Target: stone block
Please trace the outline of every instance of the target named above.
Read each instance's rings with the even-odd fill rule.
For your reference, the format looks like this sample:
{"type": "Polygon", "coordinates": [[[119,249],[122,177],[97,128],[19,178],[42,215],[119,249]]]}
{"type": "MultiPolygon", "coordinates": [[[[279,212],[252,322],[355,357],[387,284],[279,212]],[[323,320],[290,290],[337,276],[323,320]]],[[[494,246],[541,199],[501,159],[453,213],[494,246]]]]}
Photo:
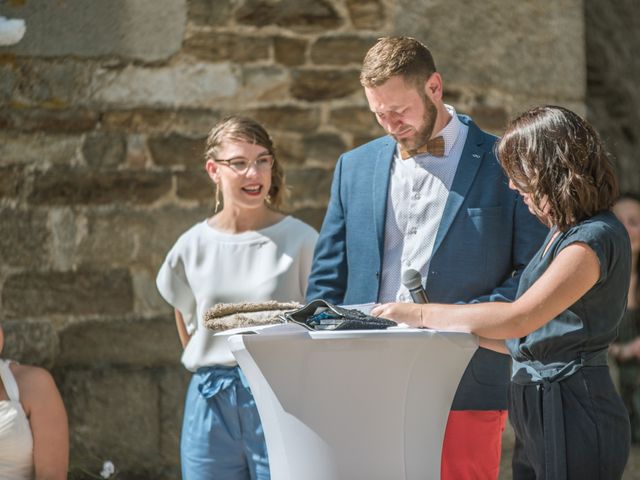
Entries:
{"type": "Polygon", "coordinates": [[[147,132],[164,132],[171,129],[176,110],[171,109],[155,108],[140,108],[138,109],[108,110],[102,114],[101,123],[102,128],[106,131],[114,131],[134,133],[147,132]]]}
{"type": "Polygon", "coordinates": [[[248,116],[254,118],[264,126],[269,131],[277,129],[287,131],[294,131],[307,133],[316,129],[320,123],[320,112],[318,108],[313,108],[301,107],[290,105],[285,105],[246,110],[243,113],[248,116]]]}
{"type": "Polygon", "coordinates": [[[638,168],[638,146],[640,142],[640,92],[638,88],[638,79],[640,75],[640,64],[637,53],[640,46],[640,14],[635,1],[629,0],[614,2],[602,2],[588,0],[584,2],[587,63],[587,117],[599,133],[611,155],[617,171],[621,190],[625,192],[640,192],[640,168],[638,168]]]}
{"type": "Polygon", "coordinates": [[[318,168],[293,168],[287,170],[287,182],[291,189],[291,195],[290,204],[295,208],[306,203],[311,199],[317,204],[326,205],[329,201],[333,170],[318,168]]]}
{"type": "Polygon", "coordinates": [[[306,39],[300,38],[294,38],[281,36],[277,36],[273,38],[274,46],[275,61],[287,66],[296,66],[305,63],[305,55],[308,43],[306,39]]]}
{"type": "Polygon", "coordinates": [[[4,109],[0,110],[0,128],[5,129],[18,130],[23,133],[30,132],[63,133],[67,134],[71,133],[86,132],[95,128],[98,122],[98,114],[94,111],[80,108],[64,109],[37,109],[30,109],[19,110],[11,109],[4,109]]]}
{"type": "Polygon", "coordinates": [[[334,166],[339,156],[347,150],[347,145],[339,135],[330,133],[320,133],[309,135],[304,138],[304,147],[306,159],[311,159],[319,161],[328,166],[334,166]]]}
{"type": "Polygon", "coordinates": [[[18,78],[14,70],[11,65],[0,65],[0,104],[5,105],[9,104],[14,98],[14,90],[18,82],[18,78]]]}
{"type": "Polygon", "coordinates": [[[204,170],[204,152],[206,141],[206,137],[194,138],[175,133],[166,136],[155,136],[148,139],[148,145],[154,164],[164,167],[180,166],[190,170],[204,170]]]}
{"type": "Polygon", "coordinates": [[[97,168],[113,168],[119,166],[124,162],[126,153],[126,139],[124,135],[113,133],[106,133],[98,132],[87,135],[82,147],[82,151],[85,161],[90,167],[97,168]]]}
{"type": "Polygon", "coordinates": [[[221,113],[216,110],[201,108],[183,108],[179,109],[169,108],[138,108],[136,109],[110,110],[103,112],[101,120],[101,126],[104,130],[113,131],[119,131],[127,133],[147,133],[156,136],[166,136],[169,131],[193,138],[205,137],[210,129],[221,117],[221,113]]]}
{"type": "Polygon", "coordinates": [[[103,317],[98,319],[75,321],[59,331],[60,352],[56,362],[57,367],[76,368],[137,367],[177,366],[182,352],[173,315],[168,313],[171,308],[165,303],[165,315],[148,318],[140,317],[103,317]]]}
{"type": "Polygon", "coordinates": [[[130,313],[133,307],[133,295],[131,277],[127,269],[101,269],[103,270],[53,271],[44,272],[32,271],[9,275],[2,288],[2,303],[5,317],[12,318],[49,316],[58,314],[69,315],[88,315],[93,314],[110,315],[130,313]]]}
{"type": "Polygon", "coordinates": [[[310,225],[318,231],[319,231],[322,225],[326,211],[326,207],[306,207],[302,208],[299,208],[293,211],[292,215],[310,225]]]}
{"type": "Polygon", "coordinates": [[[504,107],[496,107],[484,105],[477,105],[471,110],[470,114],[474,121],[478,126],[484,130],[498,135],[502,134],[509,120],[507,112],[504,107]]]}
{"type": "Polygon", "coordinates": [[[385,134],[385,132],[381,131],[380,134],[354,134],[352,141],[351,148],[355,148],[365,144],[385,134]]]}
{"type": "Polygon", "coordinates": [[[356,29],[376,30],[384,25],[386,17],[383,3],[379,0],[347,0],[346,4],[351,22],[356,29]]]}
{"type": "Polygon", "coordinates": [[[17,58],[16,62],[17,82],[15,91],[13,92],[12,105],[19,105],[23,108],[27,106],[34,108],[40,107],[54,109],[70,108],[77,102],[89,95],[87,89],[94,65],[90,63],[68,58],[61,60],[48,60],[29,58],[17,58]]]}
{"type": "Polygon", "coordinates": [[[286,172],[286,166],[288,165],[303,164],[306,158],[306,154],[301,134],[277,131],[271,130],[270,134],[273,140],[278,160],[285,166],[285,174],[286,172]]]}
{"type": "Polygon", "coordinates": [[[126,139],[126,153],[125,168],[140,171],[144,170],[151,164],[150,156],[147,147],[147,139],[145,135],[141,134],[131,134],[126,139]]]}
{"type": "Polygon", "coordinates": [[[57,164],[70,164],[74,162],[82,142],[82,135],[46,134],[41,132],[27,133],[20,133],[13,131],[0,131],[0,165],[30,164],[39,166],[57,164]]]}
{"type": "Polygon", "coordinates": [[[96,264],[116,266],[126,268],[132,264],[143,266],[152,271],[157,271],[169,250],[181,233],[207,216],[209,209],[205,207],[187,208],[169,205],[157,209],[142,211],[121,207],[104,210],[92,210],[87,213],[85,232],[77,241],[76,259],[79,264],[96,264]]]}
{"type": "Polygon", "coordinates": [[[169,172],[106,171],[102,172],[80,169],[70,169],[60,167],[37,173],[34,177],[34,186],[29,198],[30,202],[37,205],[114,204],[150,204],[169,192],[171,188],[171,176],[169,172]]]}
{"type": "Polygon", "coordinates": [[[188,0],[188,19],[195,24],[201,26],[217,26],[224,25],[230,20],[234,2],[233,0],[188,0]]]}
{"type": "Polygon", "coordinates": [[[49,261],[50,242],[51,236],[47,224],[47,213],[40,209],[28,209],[4,207],[0,209],[0,256],[3,267],[41,268],[48,265],[49,261]]]}
{"type": "Polygon", "coordinates": [[[66,0],[62,2],[10,2],[2,7],[2,16],[25,19],[27,26],[24,38],[16,45],[0,48],[0,53],[10,52],[18,55],[52,57],[70,56],[83,57],[119,56],[151,62],[168,58],[179,50],[186,25],[186,7],[184,1],[164,0],[140,0],[133,2],[126,0],[95,0],[88,2],[81,0],[66,0]]]}
{"type": "Polygon", "coordinates": [[[228,63],[195,63],[183,64],[175,63],[170,66],[154,68],[130,65],[122,69],[98,69],[92,81],[91,87],[93,92],[92,101],[109,105],[115,105],[128,108],[135,107],[218,107],[220,101],[233,98],[239,92],[240,84],[235,67],[228,63]]]}
{"type": "Polygon", "coordinates": [[[489,0],[482,2],[469,2],[465,0],[396,0],[395,4],[394,31],[417,38],[431,48],[438,69],[443,75],[445,92],[448,82],[505,92],[526,94],[530,98],[544,98],[561,102],[578,99],[584,101],[586,80],[585,67],[584,9],[582,0],[563,0],[555,2],[506,2],[502,0],[489,0]],[[451,32],[463,33],[464,41],[451,41],[451,32]]]}
{"type": "Polygon", "coordinates": [[[178,109],[175,113],[172,125],[171,131],[183,134],[194,138],[203,137],[207,137],[210,131],[216,123],[226,116],[237,113],[236,109],[229,111],[222,111],[214,109],[195,108],[189,109],[178,109]]]}
{"type": "Polygon", "coordinates": [[[348,133],[364,135],[375,133],[384,134],[383,130],[377,122],[374,115],[367,106],[348,106],[346,107],[336,108],[331,110],[329,118],[329,124],[333,127],[344,133],[348,133]]]}
{"type": "Polygon", "coordinates": [[[185,52],[200,60],[212,62],[218,62],[229,61],[241,63],[247,62],[264,61],[269,60],[271,39],[261,37],[254,37],[240,34],[221,32],[208,32],[198,31],[185,40],[183,48],[185,52]]]}
{"type": "Polygon", "coordinates": [[[78,212],[76,209],[68,207],[55,207],[48,210],[49,214],[49,220],[48,225],[51,233],[50,248],[50,267],[54,270],[62,271],[71,270],[75,267],[77,262],[76,251],[78,239],[82,236],[86,228],[86,219],[82,212],[78,212]]]}
{"type": "Polygon", "coordinates": [[[2,322],[2,329],[4,333],[4,346],[2,350],[2,357],[26,364],[41,366],[48,369],[54,365],[59,351],[59,344],[58,337],[50,321],[45,319],[35,320],[11,320],[2,322]]]}
{"type": "Polygon", "coordinates": [[[289,89],[290,83],[289,70],[278,66],[267,67],[260,65],[243,66],[243,88],[237,100],[238,104],[241,105],[248,103],[254,104],[258,102],[263,103],[281,103],[290,101],[289,89]]]}
{"type": "MultiPolygon", "coordinates": [[[[69,417],[71,466],[99,473],[103,461],[110,460],[129,478],[158,478],[153,474],[162,467],[159,462],[160,450],[158,440],[161,432],[159,403],[160,399],[159,376],[157,370],[143,369],[106,369],[67,368],[53,370],[69,417]]],[[[80,474],[72,469],[72,475],[80,474]]]]}
{"type": "Polygon", "coordinates": [[[184,402],[191,375],[185,368],[167,368],[162,370],[159,381],[160,391],[160,423],[161,427],[160,438],[160,456],[161,462],[170,465],[179,465],[180,461],[179,456],[179,450],[180,436],[184,407],[184,402]]]}
{"type": "Polygon", "coordinates": [[[353,35],[341,35],[337,36],[327,36],[319,38],[312,46],[310,55],[313,62],[319,65],[324,64],[341,65],[354,64],[361,65],[366,53],[376,41],[377,37],[373,36],[369,37],[364,37],[353,35]]]}
{"type": "Polygon", "coordinates": [[[283,0],[276,2],[268,0],[248,0],[234,13],[237,23],[261,27],[269,25],[275,25],[297,31],[310,32],[324,31],[330,29],[334,29],[342,25],[344,21],[329,0],[283,0]]]}
{"type": "Polygon", "coordinates": [[[1,70],[2,76],[6,75],[9,77],[5,80],[13,81],[13,88],[10,92],[9,107],[18,106],[21,108],[28,106],[40,105],[51,98],[49,85],[46,79],[34,71],[34,65],[39,62],[30,61],[26,59],[22,59],[14,57],[10,65],[5,64],[1,70]]]}
{"type": "Polygon", "coordinates": [[[148,317],[148,316],[166,312],[168,305],[158,292],[155,280],[159,269],[159,263],[143,265],[136,265],[130,269],[133,284],[134,298],[134,311],[136,315],[148,317]]]}
{"type": "Polygon", "coordinates": [[[17,198],[20,194],[24,187],[25,168],[21,165],[7,165],[5,166],[0,166],[0,199],[5,198],[17,198]]]}
{"type": "Polygon", "coordinates": [[[310,68],[299,68],[292,71],[291,95],[295,98],[308,101],[318,101],[342,98],[350,95],[361,90],[359,79],[359,70],[353,69],[342,70],[310,68]]]}
{"type": "Polygon", "coordinates": [[[464,97],[464,93],[461,87],[456,86],[448,83],[447,87],[443,93],[443,100],[445,104],[451,105],[457,108],[457,104],[462,101],[464,97]]]}
{"type": "Polygon", "coordinates": [[[203,204],[211,200],[214,194],[214,186],[212,181],[203,169],[200,171],[189,171],[177,173],[175,175],[177,181],[176,194],[178,197],[186,200],[195,200],[203,204]]]}

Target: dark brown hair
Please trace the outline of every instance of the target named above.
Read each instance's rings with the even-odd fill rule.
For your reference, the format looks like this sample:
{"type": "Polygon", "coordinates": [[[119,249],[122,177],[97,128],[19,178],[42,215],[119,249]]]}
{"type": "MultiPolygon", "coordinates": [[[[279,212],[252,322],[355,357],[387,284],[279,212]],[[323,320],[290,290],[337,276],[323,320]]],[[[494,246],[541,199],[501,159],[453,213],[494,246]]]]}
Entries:
{"type": "Polygon", "coordinates": [[[369,50],[364,58],[360,78],[361,85],[365,87],[378,87],[394,76],[401,75],[409,83],[421,89],[428,78],[437,70],[430,51],[426,46],[414,38],[394,36],[396,37],[381,37],[369,50]]]}
{"type": "Polygon", "coordinates": [[[269,192],[270,199],[269,206],[275,209],[279,209],[282,205],[286,197],[286,188],[284,171],[276,156],[274,144],[270,136],[264,127],[256,121],[248,117],[236,116],[231,116],[225,118],[216,124],[211,130],[208,135],[205,149],[205,161],[211,159],[216,159],[218,150],[225,141],[243,141],[264,147],[274,159],[271,174],[272,174],[271,185],[269,192]]]}
{"type": "Polygon", "coordinates": [[[618,194],[618,185],[611,161],[597,133],[589,123],[573,112],[557,105],[532,108],[510,122],[504,135],[498,143],[497,152],[501,165],[511,180],[521,192],[530,193],[535,206],[542,207],[547,201],[550,223],[565,231],[580,221],[612,206],[618,194]]]}

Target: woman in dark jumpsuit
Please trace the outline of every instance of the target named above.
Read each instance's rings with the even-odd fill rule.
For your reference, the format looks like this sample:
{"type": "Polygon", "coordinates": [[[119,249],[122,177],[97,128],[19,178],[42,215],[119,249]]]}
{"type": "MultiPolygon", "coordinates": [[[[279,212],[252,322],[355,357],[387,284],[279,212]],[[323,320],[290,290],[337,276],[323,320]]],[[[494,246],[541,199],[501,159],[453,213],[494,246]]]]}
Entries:
{"type": "Polygon", "coordinates": [[[630,428],[625,406],[614,388],[607,365],[607,348],[615,339],[618,326],[625,310],[630,274],[630,245],[626,230],[609,209],[619,193],[614,171],[598,135],[588,123],[574,113],[561,107],[548,106],[531,109],[512,121],[498,146],[498,155],[513,188],[518,190],[532,213],[550,228],[548,237],[522,274],[516,300],[511,303],[487,303],[468,305],[450,305],[384,304],[373,310],[374,314],[422,327],[473,332],[479,336],[481,346],[510,353],[513,363],[508,414],[516,436],[512,466],[514,479],[620,479],[629,454],[630,428]]]}

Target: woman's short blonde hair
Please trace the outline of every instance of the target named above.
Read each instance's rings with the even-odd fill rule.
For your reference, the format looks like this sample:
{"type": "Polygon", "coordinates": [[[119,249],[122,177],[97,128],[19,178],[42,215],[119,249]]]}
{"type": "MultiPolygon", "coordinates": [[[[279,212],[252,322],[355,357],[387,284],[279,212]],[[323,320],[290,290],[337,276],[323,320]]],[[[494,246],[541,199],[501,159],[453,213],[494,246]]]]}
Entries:
{"type": "Polygon", "coordinates": [[[205,150],[205,161],[211,159],[217,159],[217,152],[225,141],[243,141],[261,146],[267,149],[269,153],[273,158],[271,185],[269,192],[269,206],[278,211],[283,205],[287,195],[284,171],[278,160],[272,139],[264,127],[252,118],[234,115],[225,118],[216,124],[211,130],[208,135],[205,150]]]}

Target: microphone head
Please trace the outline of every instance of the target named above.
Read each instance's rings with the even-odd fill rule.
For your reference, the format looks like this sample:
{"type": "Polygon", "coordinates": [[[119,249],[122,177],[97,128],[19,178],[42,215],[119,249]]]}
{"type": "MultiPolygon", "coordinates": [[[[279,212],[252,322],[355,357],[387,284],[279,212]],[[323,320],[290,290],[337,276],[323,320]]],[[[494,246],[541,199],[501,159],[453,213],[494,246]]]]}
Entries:
{"type": "Polygon", "coordinates": [[[422,279],[420,273],[414,269],[408,269],[403,272],[401,280],[404,286],[411,290],[422,287],[422,279]]]}

